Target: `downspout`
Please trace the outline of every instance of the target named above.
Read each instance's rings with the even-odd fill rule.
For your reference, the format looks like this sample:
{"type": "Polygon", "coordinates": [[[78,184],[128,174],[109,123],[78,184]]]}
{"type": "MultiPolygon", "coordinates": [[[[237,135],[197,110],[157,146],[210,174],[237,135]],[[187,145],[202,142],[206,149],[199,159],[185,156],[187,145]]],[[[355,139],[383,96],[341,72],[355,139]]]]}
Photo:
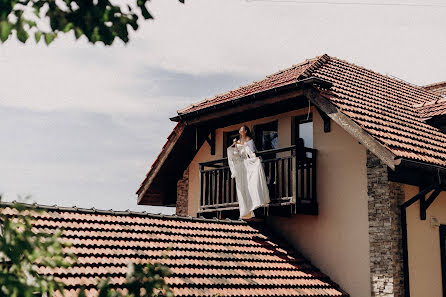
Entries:
{"type": "Polygon", "coordinates": [[[432,190],[435,188],[435,184],[434,184],[421,191],[413,197],[400,205],[401,226],[402,234],[402,239],[403,261],[403,265],[404,297],[410,297],[409,269],[408,251],[407,228],[407,220],[406,209],[413,204],[419,200],[432,190]]]}

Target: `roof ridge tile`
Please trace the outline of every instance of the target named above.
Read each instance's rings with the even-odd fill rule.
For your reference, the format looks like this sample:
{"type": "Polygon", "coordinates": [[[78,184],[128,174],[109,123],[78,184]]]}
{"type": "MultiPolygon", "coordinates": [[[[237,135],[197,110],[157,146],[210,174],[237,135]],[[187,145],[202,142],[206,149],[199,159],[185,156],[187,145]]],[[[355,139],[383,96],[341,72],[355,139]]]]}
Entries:
{"type": "MultiPolygon", "coordinates": [[[[306,66],[309,71],[304,77],[311,76],[311,72],[313,71],[325,63],[330,57],[326,54],[309,59],[307,59],[301,63],[295,64],[293,66],[277,71],[258,80],[255,80],[248,83],[237,88],[215,95],[216,96],[206,98],[199,101],[191,104],[185,107],[178,110],[177,111],[178,114],[182,114],[191,109],[199,106],[204,103],[212,101],[231,93],[235,93],[239,92],[244,89],[251,87],[254,85],[259,84],[282,74],[295,70],[300,67],[306,66]]],[[[301,74],[293,78],[292,80],[298,80],[303,75],[301,74]]],[[[233,99],[232,97],[231,100],[240,97],[236,95],[233,99]]]]}
{"type": "Polygon", "coordinates": [[[301,77],[307,78],[311,77],[314,71],[316,70],[331,59],[331,58],[329,55],[325,54],[322,55],[312,59],[314,60],[312,62],[308,67],[301,75],[301,77]]]}
{"type": "Polygon", "coordinates": [[[205,217],[198,218],[190,216],[169,215],[158,213],[159,214],[144,212],[132,211],[128,209],[126,211],[112,210],[114,209],[106,210],[101,210],[94,208],[64,207],[59,206],[55,204],[53,205],[47,205],[35,203],[30,204],[30,203],[19,202],[15,200],[10,202],[0,201],[0,208],[9,207],[13,206],[17,204],[26,208],[33,208],[47,210],[57,210],[70,212],[89,213],[106,214],[117,215],[140,216],[171,220],[188,220],[192,221],[213,223],[222,224],[228,224],[247,225],[247,222],[240,219],[236,220],[226,219],[224,220],[204,218],[205,217]]]}
{"type": "Polygon", "coordinates": [[[427,89],[433,87],[444,86],[442,85],[446,86],[446,81],[442,81],[440,82],[434,83],[422,86],[420,87],[427,89]]]}

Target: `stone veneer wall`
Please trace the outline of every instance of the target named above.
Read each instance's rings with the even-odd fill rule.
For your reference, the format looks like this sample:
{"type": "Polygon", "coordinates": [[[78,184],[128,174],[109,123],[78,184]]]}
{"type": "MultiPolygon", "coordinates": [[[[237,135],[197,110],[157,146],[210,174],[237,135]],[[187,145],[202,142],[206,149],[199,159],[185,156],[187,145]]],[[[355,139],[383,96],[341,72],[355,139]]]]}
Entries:
{"type": "Polygon", "coordinates": [[[372,291],[370,296],[389,297],[400,297],[404,296],[402,245],[400,221],[400,212],[399,205],[404,202],[404,191],[402,185],[388,180],[387,166],[383,163],[374,155],[369,151],[367,152],[368,206],[369,230],[370,260],[371,284],[372,291]]]}
{"type": "Polygon", "coordinates": [[[180,179],[177,183],[177,194],[176,209],[176,213],[177,215],[186,216],[188,215],[188,199],[189,177],[189,168],[188,168],[184,171],[182,179],[180,179]]]}

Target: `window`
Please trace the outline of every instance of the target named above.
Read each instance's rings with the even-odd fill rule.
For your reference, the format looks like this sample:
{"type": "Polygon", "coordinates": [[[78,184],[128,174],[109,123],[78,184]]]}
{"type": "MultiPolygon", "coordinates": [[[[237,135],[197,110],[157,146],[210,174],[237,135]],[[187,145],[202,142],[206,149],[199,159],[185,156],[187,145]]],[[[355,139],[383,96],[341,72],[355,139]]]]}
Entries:
{"type": "Polygon", "coordinates": [[[292,137],[292,143],[293,145],[297,144],[297,140],[302,137],[303,141],[304,147],[313,148],[313,125],[312,116],[311,112],[308,116],[296,117],[294,119],[294,131],[292,137]]]}
{"type": "Polygon", "coordinates": [[[440,248],[441,258],[442,276],[443,296],[444,297],[446,297],[446,225],[440,225],[440,248]]]}
{"type": "Polygon", "coordinates": [[[257,150],[260,151],[274,149],[278,149],[278,125],[277,121],[264,124],[261,124],[254,126],[254,138],[257,150]]]}
{"type": "Polygon", "coordinates": [[[238,139],[239,137],[239,130],[235,130],[233,131],[223,132],[223,157],[226,157],[227,155],[227,148],[233,144],[233,139],[236,138],[238,139]]]}

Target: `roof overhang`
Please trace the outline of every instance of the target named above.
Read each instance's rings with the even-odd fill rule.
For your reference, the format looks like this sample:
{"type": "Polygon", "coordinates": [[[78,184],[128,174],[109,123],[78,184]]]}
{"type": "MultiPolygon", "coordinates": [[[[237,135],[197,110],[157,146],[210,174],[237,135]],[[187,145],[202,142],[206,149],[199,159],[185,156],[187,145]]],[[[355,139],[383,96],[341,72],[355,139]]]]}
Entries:
{"type": "MultiPolygon", "coordinates": [[[[274,88],[237,98],[193,111],[185,113],[180,113],[176,116],[169,118],[173,121],[178,122],[182,121],[190,124],[192,123],[196,123],[205,115],[214,114],[219,111],[230,109],[236,106],[239,108],[243,105],[251,103],[260,102],[263,104],[265,99],[282,95],[289,96],[291,91],[301,91],[306,87],[310,85],[317,85],[325,89],[329,88],[333,85],[329,82],[316,77],[309,77],[298,81],[274,88]]],[[[250,106],[251,108],[256,106],[250,106]]],[[[296,97],[295,93],[293,96],[296,97]]]]}
{"type": "Polygon", "coordinates": [[[140,187],[137,191],[138,198],[137,203],[141,205],[157,205],[159,206],[174,205],[176,200],[176,183],[182,176],[184,171],[192,160],[198,149],[204,141],[205,136],[209,133],[203,129],[197,129],[192,126],[186,126],[183,122],[179,122],[171,133],[157,158],[151,167],[140,187]]]}
{"type": "Polygon", "coordinates": [[[416,186],[424,186],[432,184],[436,184],[442,186],[446,191],[446,167],[436,165],[409,159],[403,158],[399,158],[394,161],[397,165],[395,171],[389,173],[389,179],[396,182],[408,184],[416,186]]]}

